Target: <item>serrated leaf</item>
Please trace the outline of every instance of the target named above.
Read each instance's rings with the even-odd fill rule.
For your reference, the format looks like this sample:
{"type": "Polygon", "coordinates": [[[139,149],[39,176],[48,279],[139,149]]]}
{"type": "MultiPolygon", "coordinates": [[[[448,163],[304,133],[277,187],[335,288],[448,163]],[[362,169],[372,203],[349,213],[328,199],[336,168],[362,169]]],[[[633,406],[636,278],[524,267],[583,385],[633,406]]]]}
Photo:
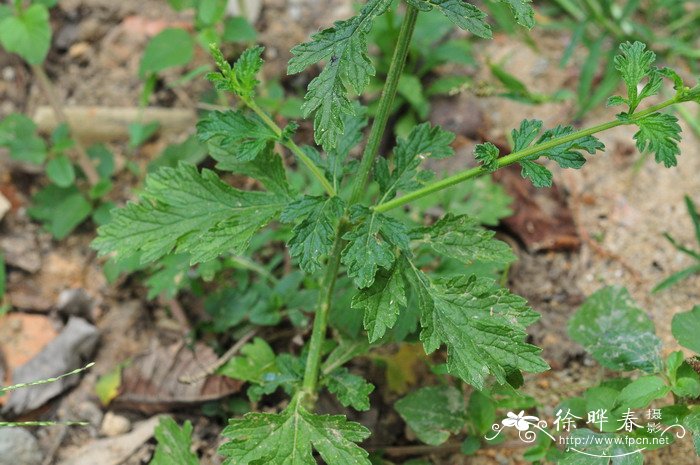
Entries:
{"type": "Polygon", "coordinates": [[[655,60],[655,54],[651,50],[647,50],[645,44],[638,41],[633,42],[635,43],[626,42],[620,45],[620,54],[615,56],[614,61],[615,67],[620,73],[626,85],[628,95],[627,99],[623,99],[629,106],[629,112],[631,115],[644,97],[650,95],[651,88],[646,90],[643,96],[638,90],[638,86],[643,79],[651,74],[653,70],[652,66],[655,60]]]}
{"type": "Polygon", "coordinates": [[[254,160],[246,162],[240,161],[228,151],[220,149],[216,143],[208,143],[209,154],[218,162],[216,168],[220,170],[230,171],[236,173],[241,174],[260,181],[267,190],[284,197],[289,197],[291,189],[286,178],[286,174],[281,157],[274,150],[274,144],[270,143],[262,150],[254,160]]]}
{"type": "Polygon", "coordinates": [[[276,133],[258,118],[254,116],[249,116],[239,111],[229,111],[223,112],[211,112],[197,123],[197,134],[200,141],[216,145],[222,150],[227,152],[234,161],[243,162],[254,160],[270,143],[279,139],[276,133]]]}
{"type": "Polygon", "coordinates": [[[640,130],[633,136],[636,142],[637,149],[642,152],[649,151],[653,153],[657,163],[663,163],[665,167],[672,167],[677,165],[677,158],[680,154],[680,150],[678,144],[681,139],[681,129],[675,116],[668,114],[658,112],[634,121],[640,130]]]}
{"type": "Polygon", "coordinates": [[[49,50],[51,42],[51,29],[48,10],[45,5],[34,4],[16,14],[0,20],[0,43],[6,51],[17,54],[30,64],[37,65],[43,62],[49,50]]]}
{"type": "Polygon", "coordinates": [[[530,180],[534,186],[538,188],[551,187],[553,178],[551,171],[542,165],[533,161],[524,160],[520,162],[521,168],[521,175],[522,177],[530,180]]]}
{"type": "Polygon", "coordinates": [[[231,92],[245,99],[252,98],[255,94],[255,88],[259,82],[256,78],[258,73],[262,67],[263,61],[261,57],[264,47],[258,46],[252,47],[245,50],[236,61],[232,67],[215,44],[210,44],[210,51],[216,62],[219,72],[208,73],[207,78],[214,84],[217,89],[231,92]]]}
{"type": "Polygon", "coordinates": [[[337,225],[344,212],[344,203],[339,197],[315,196],[306,196],[287,205],[283,211],[280,218],[282,222],[292,222],[299,221],[294,227],[288,243],[290,254],[299,260],[299,264],[303,271],[310,274],[315,272],[322,267],[322,259],[330,254],[334,241],[337,225]]]}
{"type": "Polygon", "coordinates": [[[232,419],[221,434],[230,440],[219,448],[219,453],[225,457],[224,465],[257,465],[263,463],[274,465],[313,465],[317,463],[313,456],[312,448],[316,450],[327,465],[371,465],[367,452],[355,445],[368,437],[370,433],[365,427],[357,423],[347,421],[343,415],[316,415],[307,411],[301,406],[299,401],[295,399],[282,413],[276,414],[249,413],[241,419],[232,419]]]}
{"type": "Polygon", "coordinates": [[[391,4],[392,0],[369,0],[357,16],[346,20],[338,21],[331,27],[312,35],[310,41],[291,48],[292,57],[288,65],[288,74],[295,74],[323,60],[328,60],[322,71],[309,85],[302,111],[306,117],[315,112],[314,123],[314,134],[316,142],[322,145],[327,152],[337,145],[340,136],[344,131],[343,113],[352,114],[353,108],[346,94],[351,89],[360,94],[368,84],[370,77],[376,73],[367,53],[367,44],[366,37],[375,18],[384,13],[391,4]]]}
{"type": "Polygon", "coordinates": [[[395,403],[394,408],[414,432],[419,439],[427,444],[436,446],[443,443],[453,434],[459,433],[466,423],[467,419],[465,415],[466,410],[463,395],[458,389],[450,386],[436,386],[418,389],[395,403]]]}
{"type": "Polygon", "coordinates": [[[426,172],[419,172],[418,167],[425,158],[445,158],[453,155],[453,149],[449,146],[454,139],[454,134],[444,130],[439,126],[431,127],[430,123],[424,123],[414,127],[406,139],[398,139],[394,151],[393,168],[390,172],[386,158],[378,158],[376,167],[378,180],[383,194],[382,202],[392,198],[398,190],[407,191],[414,190],[422,186],[426,179],[420,176],[426,172]]]}
{"type": "Polygon", "coordinates": [[[549,368],[547,364],[539,355],[541,349],[524,342],[526,336],[525,327],[537,320],[540,316],[530,308],[524,299],[498,287],[493,280],[476,276],[441,279],[431,283],[423,273],[410,264],[406,269],[406,277],[418,294],[419,303],[422,310],[420,338],[428,355],[444,344],[447,348],[448,357],[447,370],[478,389],[483,389],[487,375],[492,374],[501,385],[507,382],[507,374],[514,369],[530,372],[540,372],[549,368]]]}
{"type": "Polygon", "coordinates": [[[146,47],[139,66],[139,76],[143,79],[150,73],[156,73],[172,67],[183,66],[189,63],[193,57],[194,49],[194,41],[188,32],[183,29],[177,28],[169,28],[163,30],[151,39],[146,47]]]}
{"type": "Polygon", "coordinates": [[[394,250],[395,246],[408,251],[409,241],[407,228],[401,223],[389,217],[359,205],[354,205],[350,212],[352,223],[360,223],[344,235],[343,239],[349,242],[342,252],[341,262],[348,267],[347,272],[348,276],[352,278],[358,288],[365,288],[371,286],[374,281],[378,268],[390,269],[395,260],[394,250]]]}
{"type": "Polygon", "coordinates": [[[323,383],[331,393],[335,395],[343,406],[347,407],[349,406],[358,411],[365,411],[370,409],[369,394],[374,391],[374,386],[361,377],[350,373],[346,368],[339,368],[324,377],[323,383]]]}
{"type": "Polygon", "coordinates": [[[463,30],[468,31],[479,37],[488,39],[492,37],[491,29],[486,20],[486,14],[473,5],[462,0],[410,0],[408,3],[422,11],[429,11],[434,8],[438,10],[454,24],[463,30]]]}
{"type": "Polygon", "coordinates": [[[499,156],[499,150],[495,145],[489,142],[479,144],[475,147],[474,154],[475,159],[480,162],[482,167],[489,172],[495,172],[498,168],[498,164],[497,160],[499,156]]]}
{"type": "Polygon", "coordinates": [[[390,270],[379,269],[372,285],[359,291],[352,300],[352,308],[364,310],[363,322],[364,327],[368,334],[369,343],[374,342],[384,336],[387,330],[393,328],[397,320],[401,308],[406,306],[407,302],[404,286],[403,278],[395,266],[390,270]]]}
{"type": "Polygon", "coordinates": [[[345,162],[351,150],[361,142],[363,135],[363,130],[368,124],[367,112],[365,107],[355,104],[353,110],[353,114],[343,114],[341,118],[343,122],[344,130],[339,137],[336,147],[328,151],[328,157],[326,171],[333,182],[335,190],[338,190],[343,177],[347,169],[345,162]]]}
{"type": "Polygon", "coordinates": [[[534,16],[534,10],[531,5],[531,0],[498,0],[502,3],[506,3],[509,5],[516,20],[519,24],[529,29],[533,28],[535,23],[534,16]]]}
{"type": "Polygon", "coordinates": [[[692,310],[674,315],[672,322],[672,333],[680,345],[694,351],[696,354],[700,354],[700,338],[697,337],[700,332],[700,306],[695,306],[692,310]]]}
{"type": "Polygon", "coordinates": [[[522,150],[529,146],[535,139],[540,132],[543,124],[541,120],[522,120],[518,129],[514,129],[511,131],[511,135],[513,142],[513,152],[517,152],[522,150]]]}
{"type": "Polygon", "coordinates": [[[662,367],[660,352],[661,342],[655,334],[655,329],[651,320],[634,302],[626,289],[621,287],[605,287],[588,297],[569,322],[568,327],[569,336],[584,347],[601,365],[614,370],[627,370],[638,369],[650,373],[658,372],[662,367]]]}
{"type": "MultiPolygon", "coordinates": [[[[537,156],[545,156],[554,161],[562,168],[570,168],[579,169],[585,164],[586,158],[580,151],[584,151],[590,154],[594,154],[600,150],[604,150],[604,144],[594,136],[588,135],[543,151],[537,156]]],[[[563,126],[559,125],[554,128],[545,131],[537,142],[539,144],[574,133],[574,128],[571,126],[563,126]]]]}
{"type": "Polygon", "coordinates": [[[176,168],[165,167],[147,177],[145,189],[139,202],[130,202],[123,208],[113,211],[111,221],[98,229],[98,236],[91,245],[102,255],[113,252],[121,260],[141,253],[141,263],[153,261],[173,251],[180,253],[187,252],[191,254],[191,264],[209,260],[225,253],[239,254],[244,252],[250,240],[255,233],[277,215],[284,205],[278,197],[270,193],[242,191],[227,185],[214,172],[204,169],[201,173],[193,166],[182,163],[176,168]]]}
{"type": "Polygon", "coordinates": [[[162,417],[154,432],[157,443],[154,455],[148,465],[199,465],[199,460],[195,454],[191,451],[193,426],[189,421],[185,421],[181,429],[171,417],[162,417]]]}
{"type": "Polygon", "coordinates": [[[413,235],[419,238],[439,254],[458,260],[463,263],[470,264],[476,261],[502,263],[506,264],[514,261],[515,257],[507,244],[493,238],[494,232],[484,229],[476,220],[465,215],[456,216],[449,213],[431,226],[419,228],[414,231],[413,235]]]}

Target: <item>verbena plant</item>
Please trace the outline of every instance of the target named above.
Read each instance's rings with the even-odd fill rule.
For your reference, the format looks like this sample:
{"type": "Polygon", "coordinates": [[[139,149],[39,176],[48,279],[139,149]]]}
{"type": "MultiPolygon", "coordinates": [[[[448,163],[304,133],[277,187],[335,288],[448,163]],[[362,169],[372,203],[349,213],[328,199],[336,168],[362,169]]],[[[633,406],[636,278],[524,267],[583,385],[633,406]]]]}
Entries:
{"type": "MultiPolygon", "coordinates": [[[[449,214],[415,224],[392,215],[419,199],[437,199],[439,192],[513,164],[521,165],[522,175],[538,187],[552,186],[552,172],[538,161],[552,160],[563,168],[581,168],[589,155],[605,149],[595,134],[618,126],[631,125],[638,129],[634,136],[638,149],[653,152],[656,160],[668,167],[676,165],[681,130],[674,116],[660,111],[678,103],[700,100],[700,87],[687,87],[673,70],[654,68],[655,55],[641,43],[624,43],[614,62],[628,89],[625,96],[611,96],[608,104],[627,106],[614,120],[581,130],[562,125],[545,130],[540,120],[525,120],[512,133],[512,153],[502,154],[491,142],[477,145],[474,155],[479,165],[436,181],[421,165],[425,159],[451,157],[453,134],[428,123],[418,124],[384,156],[378,156],[418,14],[443,14],[461,28],[483,38],[492,36],[484,14],[470,3],[454,0],[409,0],[371,128],[363,144],[364,109],[347,95],[363,92],[375,70],[367,54],[367,36],[373,22],[390,8],[392,0],[369,0],[356,16],[313,35],[310,41],[294,47],[287,72],[297,74],[323,61],[321,73],[310,82],[302,110],[306,116],[313,116],[315,142],[324,150],[296,145],[294,123],[281,128],[259,105],[256,99],[257,74],[262,66],[262,47],[248,48],[231,67],[217,47],[211,49],[220,71],[208,76],[217,88],[237,95],[240,109],[208,113],[197,125],[199,139],[206,142],[219,170],[241,174],[257,180],[262,189],[254,191],[234,188],[212,171],[184,163],[149,174],[139,200],[112,212],[111,222],[99,228],[94,247],[102,254],[149,263],[174,253],[189,255],[191,264],[202,263],[226,254],[242,255],[260,229],[276,221],[293,224],[287,250],[319,295],[309,339],[300,355],[276,354],[260,339],[245,347],[244,356],[233,360],[221,371],[252,383],[250,395],[256,399],[281,387],[291,395],[288,405],[279,413],[251,413],[232,421],[222,434],[231,440],[220,449],[228,464],[273,463],[314,464],[313,449],[330,465],[369,464],[368,453],[357,445],[371,434],[366,428],[339,415],[320,415],[313,412],[320,389],[327,389],[344,405],[365,411],[372,385],[343,366],[369,347],[391,339],[390,334],[411,319],[420,320],[420,339],[427,354],[447,348],[446,372],[479,390],[492,385],[519,387],[523,372],[542,372],[549,368],[536,346],[526,343],[526,328],[540,317],[522,299],[482,275],[459,273],[450,277],[437,277],[431,271],[440,260],[456,260],[465,268],[475,262],[508,263],[515,259],[509,248],[469,216],[449,214]],[[350,306],[335,311],[362,313],[367,341],[328,339],[329,315],[336,301],[338,282],[354,295],[350,306]],[[287,181],[291,171],[276,148],[286,148],[316,183],[300,192],[287,181]],[[676,95],[658,104],[644,107],[645,100],[659,93],[666,77],[672,81],[676,95]],[[350,162],[350,151],[363,145],[360,163],[350,162]],[[433,262],[418,262],[416,257],[429,249],[433,262]]],[[[508,0],[517,21],[528,28],[534,24],[532,8],[527,0],[508,0]]]]}

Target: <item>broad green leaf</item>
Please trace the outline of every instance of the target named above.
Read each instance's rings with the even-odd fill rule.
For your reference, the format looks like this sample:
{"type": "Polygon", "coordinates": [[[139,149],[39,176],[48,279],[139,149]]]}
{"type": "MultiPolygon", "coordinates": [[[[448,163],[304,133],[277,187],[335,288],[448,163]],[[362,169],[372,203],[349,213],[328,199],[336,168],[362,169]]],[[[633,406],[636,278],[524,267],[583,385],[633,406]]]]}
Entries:
{"type": "Polygon", "coordinates": [[[231,378],[254,383],[263,383],[266,374],[277,371],[275,354],[271,347],[261,338],[255,338],[252,342],[243,346],[240,351],[241,355],[232,358],[218,370],[218,373],[227,376],[231,378]]]}
{"type": "Polygon", "coordinates": [[[352,308],[364,310],[363,323],[370,343],[374,342],[383,337],[387,330],[393,328],[397,320],[401,308],[406,306],[407,302],[402,275],[395,266],[388,270],[380,269],[376,275],[372,285],[359,291],[352,300],[352,308]]]}
{"type": "Polygon", "coordinates": [[[675,116],[663,113],[654,113],[634,122],[640,130],[633,136],[637,147],[642,152],[648,151],[653,153],[657,163],[663,163],[665,167],[672,167],[677,165],[677,158],[680,154],[680,150],[678,144],[681,139],[681,129],[675,116]]]}
{"type": "Polygon", "coordinates": [[[33,121],[25,115],[15,113],[8,116],[0,122],[0,147],[5,147],[9,150],[11,158],[21,161],[36,164],[40,164],[44,162],[47,156],[47,150],[46,145],[43,139],[37,135],[37,128],[33,121]]]}
{"type": "Polygon", "coordinates": [[[313,456],[313,450],[316,450],[327,465],[371,465],[367,453],[356,444],[370,436],[369,430],[357,423],[347,421],[343,415],[316,415],[305,410],[295,398],[284,411],[278,414],[248,413],[241,419],[232,419],[221,435],[230,440],[219,448],[219,453],[225,457],[224,465],[258,465],[263,463],[271,465],[313,465],[317,463],[313,456]]]}
{"type": "Polygon", "coordinates": [[[322,259],[330,254],[336,232],[337,224],[344,212],[344,203],[339,197],[315,196],[305,196],[300,199],[292,202],[286,206],[281,215],[280,220],[284,222],[297,222],[292,231],[292,235],[288,243],[291,256],[297,258],[303,271],[312,274],[322,267],[322,259]]]}
{"type": "Polygon", "coordinates": [[[352,222],[357,224],[353,229],[345,233],[343,237],[348,243],[342,253],[342,263],[348,267],[347,273],[354,281],[358,288],[370,287],[374,281],[378,268],[390,269],[395,260],[394,250],[395,246],[407,251],[409,243],[408,231],[403,224],[389,217],[359,205],[354,205],[350,212],[352,222]]]}
{"type": "Polygon", "coordinates": [[[384,13],[391,4],[393,0],[368,0],[357,16],[346,20],[336,22],[333,26],[312,35],[310,41],[296,46],[291,51],[293,56],[288,65],[288,74],[296,74],[321,61],[328,61],[321,72],[309,85],[302,111],[306,117],[315,112],[314,123],[314,134],[316,142],[322,145],[327,152],[335,147],[345,127],[342,117],[343,113],[352,114],[353,108],[346,94],[351,89],[360,94],[369,83],[369,78],[375,74],[375,70],[367,53],[367,35],[375,18],[384,13]]]}
{"type": "Polygon", "coordinates": [[[47,55],[51,42],[51,27],[49,21],[49,13],[46,5],[33,4],[15,16],[6,17],[0,21],[0,43],[6,51],[16,53],[29,63],[35,65],[41,64],[47,55]]]}
{"type": "Polygon", "coordinates": [[[670,388],[663,379],[657,376],[643,376],[624,387],[617,397],[616,404],[622,408],[639,409],[645,408],[654,400],[663,398],[670,392],[670,388]]]}
{"type": "Polygon", "coordinates": [[[434,446],[444,443],[453,434],[460,432],[466,423],[464,396],[458,389],[450,386],[422,387],[396,402],[393,406],[396,410],[421,441],[434,446]]]}
{"type": "Polygon", "coordinates": [[[468,31],[479,37],[488,39],[492,37],[491,29],[486,20],[486,14],[473,5],[462,0],[409,0],[408,3],[422,11],[429,11],[434,8],[438,10],[454,24],[463,30],[468,31]]]}
{"type": "Polygon", "coordinates": [[[487,375],[492,374],[500,384],[507,383],[507,374],[515,369],[530,372],[540,372],[549,368],[547,364],[539,355],[541,349],[524,342],[526,335],[525,328],[537,320],[540,316],[529,307],[524,299],[498,287],[493,280],[474,276],[463,276],[430,282],[422,272],[411,264],[406,267],[407,278],[412,287],[418,294],[419,303],[422,310],[420,338],[428,355],[446,344],[448,357],[447,364],[448,371],[478,389],[483,389],[487,375]]]}
{"type": "Polygon", "coordinates": [[[209,143],[216,146],[228,154],[233,161],[242,162],[253,161],[270,143],[279,139],[276,133],[256,116],[249,116],[239,111],[228,111],[224,112],[211,112],[197,123],[197,134],[200,141],[209,143]]]}
{"type": "Polygon", "coordinates": [[[498,164],[497,160],[499,156],[499,150],[495,145],[489,142],[485,142],[487,143],[479,144],[475,147],[474,154],[475,159],[480,162],[484,169],[489,172],[495,172],[498,168],[498,164]]]}
{"type": "Polygon", "coordinates": [[[27,213],[33,218],[42,222],[45,229],[57,239],[63,239],[77,226],[87,219],[92,209],[91,205],[74,185],[65,189],[54,185],[50,185],[40,191],[33,197],[32,204],[27,213]]]}
{"type": "Polygon", "coordinates": [[[258,46],[246,49],[236,61],[232,67],[224,57],[220,50],[213,43],[210,47],[210,51],[216,62],[219,72],[208,73],[207,78],[214,84],[217,89],[229,91],[245,99],[252,98],[255,94],[255,88],[259,82],[256,78],[263,64],[261,56],[265,48],[258,46]]]}
{"type": "Polygon", "coordinates": [[[414,127],[406,139],[398,139],[394,152],[393,163],[393,168],[390,172],[386,158],[381,157],[377,159],[375,171],[383,194],[382,202],[392,198],[399,190],[406,191],[414,190],[420,187],[427,179],[424,175],[432,176],[432,172],[423,171],[419,173],[418,168],[424,158],[445,158],[453,155],[453,150],[449,145],[454,139],[454,134],[444,130],[439,126],[432,126],[427,122],[414,127]]]}
{"type": "Polygon", "coordinates": [[[149,73],[157,73],[166,69],[178,66],[182,66],[188,64],[192,59],[194,51],[194,44],[192,39],[188,32],[183,29],[177,28],[169,28],[162,31],[151,39],[146,47],[139,66],[139,75],[142,79],[146,78],[149,73]]]}
{"type": "Polygon", "coordinates": [[[46,166],[46,174],[53,183],[60,187],[65,188],[71,186],[75,180],[75,170],[70,160],[64,155],[59,155],[48,162],[46,166]]]}
{"type": "Polygon", "coordinates": [[[700,306],[695,306],[692,310],[674,315],[672,322],[672,333],[680,345],[693,351],[697,354],[700,354],[700,306]]]}
{"type": "Polygon", "coordinates": [[[663,366],[660,354],[661,342],[655,334],[654,325],[644,311],[638,308],[626,289],[621,287],[606,287],[589,296],[569,322],[568,329],[569,336],[584,347],[601,365],[614,370],[627,370],[638,369],[650,373],[658,372],[663,366]]]}
{"type": "Polygon", "coordinates": [[[195,454],[191,451],[192,443],[192,434],[193,428],[190,421],[186,421],[181,428],[171,417],[162,417],[154,432],[157,442],[157,444],[154,455],[148,465],[199,465],[199,460],[195,454]]]}
{"type": "Polygon", "coordinates": [[[99,228],[93,247],[103,255],[113,251],[120,260],[141,253],[141,263],[153,261],[171,252],[191,253],[191,264],[210,260],[224,253],[240,254],[244,252],[252,236],[279,213],[283,205],[277,196],[263,192],[242,191],[225,184],[214,172],[205,169],[200,173],[196,167],[182,163],[176,168],[165,167],[147,177],[145,189],[139,202],[130,202],[123,208],[114,211],[110,223],[99,228]]]}
{"type": "Polygon", "coordinates": [[[345,368],[339,368],[324,377],[322,381],[329,391],[335,395],[343,406],[352,408],[359,411],[365,411],[370,409],[369,395],[374,389],[374,385],[368,382],[362,377],[352,374],[345,368]]]}
{"type": "Polygon", "coordinates": [[[133,122],[128,124],[129,143],[129,147],[134,148],[139,147],[146,142],[158,131],[160,124],[158,121],[153,121],[148,123],[133,122]]]}
{"type": "Polygon", "coordinates": [[[493,238],[494,232],[485,229],[475,220],[465,215],[455,216],[449,213],[431,226],[419,228],[412,232],[412,236],[418,238],[430,246],[439,254],[458,260],[463,263],[470,264],[475,261],[504,263],[505,264],[513,262],[516,258],[507,244],[493,238]]]}
{"type": "Polygon", "coordinates": [[[196,4],[197,19],[204,25],[213,25],[222,20],[226,11],[227,0],[198,0],[196,4]]]}

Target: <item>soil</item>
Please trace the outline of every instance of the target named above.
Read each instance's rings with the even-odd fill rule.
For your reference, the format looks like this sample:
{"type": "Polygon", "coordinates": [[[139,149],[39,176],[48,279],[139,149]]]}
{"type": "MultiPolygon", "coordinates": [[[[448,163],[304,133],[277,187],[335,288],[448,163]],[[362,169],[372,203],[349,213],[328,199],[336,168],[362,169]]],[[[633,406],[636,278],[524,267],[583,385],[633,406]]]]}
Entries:
{"type": "MultiPolygon", "coordinates": [[[[538,399],[545,415],[551,417],[558,402],[595,384],[605,373],[566,337],[566,324],[585,297],[606,285],[625,286],[654,321],[666,353],[680,349],[670,334],[672,316],[700,302],[700,276],[695,276],[662,293],[650,294],[655,283],[691,263],[661,236],[667,232],[682,243],[693,244],[693,231],[682,200],[688,194],[700,204],[700,142],[683,123],[684,136],[678,168],[666,169],[640,157],[632,143],[632,128],[620,127],[600,135],[608,151],[590,158],[584,169],[565,171],[552,167],[558,189],[571,214],[581,245],[573,250],[529,250],[506,229],[502,232],[517,249],[519,259],[508,274],[511,290],[526,297],[543,318],[531,331],[532,342],[544,348],[544,356],[554,370],[527,378],[524,391],[538,399]]],[[[116,363],[146,350],[153,341],[170,342],[179,339],[182,321],[167,312],[168,302],[148,301],[138,283],[127,280],[109,287],[100,270],[101,261],[87,247],[94,234],[92,225],[83,225],[66,240],[56,242],[26,217],[30,196],[43,184],[42,177],[32,170],[11,162],[0,150],[0,190],[13,206],[0,225],[0,243],[9,266],[8,297],[18,311],[43,317],[55,327],[68,316],[56,310],[63,290],[82,288],[96,303],[85,317],[103,330],[95,367],[72,392],[46,409],[62,418],[93,418],[91,427],[83,429],[45,428],[37,432],[44,452],[58,463],[96,440],[104,411],[93,395],[96,378],[112,370],[116,363]]],[[[141,52],[150,37],[167,25],[191,23],[191,14],[174,12],[159,0],[62,0],[52,17],[56,40],[45,67],[65,105],[136,106],[142,85],[136,74],[141,52]]],[[[472,144],[487,140],[506,145],[506,134],[524,118],[538,117],[549,127],[570,121],[575,111],[571,102],[528,105],[501,98],[478,98],[466,92],[434,104],[435,119],[449,120],[448,129],[456,132],[463,147],[445,168],[452,171],[470,164],[472,144]]],[[[348,0],[265,0],[256,26],[266,50],[266,77],[282,75],[291,46],[336,19],[347,17],[353,10],[348,0]]],[[[577,53],[564,69],[558,63],[569,38],[565,32],[547,32],[534,51],[516,38],[501,35],[480,47],[480,54],[516,74],[535,93],[574,87],[584,55],[577,53]]],[[[20,60],[0,52],[0,118],[17,111],[29,114],[47,101],[20,60]]],[[[371,441],[371,447],[415,444],[385,397],[375,396],[380,405],[358,418],[379,433],[371,441]]],[[[434,464],[522,464],[523,445],[511,440],[503,446],[482,449],[472,458],[452,453],[448,447],[425,452],[434,464]]],[[[203,464],[219,463],[216,453],[218,425],[202,416],[196,407],[180,411],[178,419],[190,418],[195,423],[195,445],[203,454],[203,464]]],[[[196,79],[176,93],[161,84],[151,103],[155,106],[190,108],[207,85],[196,79]]],[[[698,464],[688,437],[672,447],[646,454],[648,464],[698,464]]],[[[168,144],[182,140],[182,135],[172,140],[161,138],[133,154],[122,140],[109,143],[122,162],[132,156],[142,166],[168,144]]],[[[614,118],[615,109],[600,108],[587,114],[577,125],[588,126],[614,118]]],[[[125,171],[119,178],[114,201],[125,202],[135,179],[125,171]]],[[[154,445],[147,442],[124,463],[146,463],[154,445]]],[[[146,418],[141,414],[119,411],[134,423],[146,418]]],[[[309,76],[287,78],[287,85],[295,87],[309,76]]],[[[207,61],[205,54],[199,51],[191,69],[207,61]]],[[[488,80],[487,67],[480,66],[475,78],[488,80]]],[[[397,463],[412,456],[393,457],[397,463]]],[[[165,81],[178,76],[165,74],[165,81]]]]}

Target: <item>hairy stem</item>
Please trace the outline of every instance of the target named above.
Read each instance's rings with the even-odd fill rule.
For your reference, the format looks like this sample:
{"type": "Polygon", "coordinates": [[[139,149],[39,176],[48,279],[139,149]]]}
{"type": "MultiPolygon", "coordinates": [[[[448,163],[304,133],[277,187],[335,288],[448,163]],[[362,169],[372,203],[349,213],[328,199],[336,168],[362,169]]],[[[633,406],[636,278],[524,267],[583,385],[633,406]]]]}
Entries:
{"type": "MultiPolygon", "coordinates": [[[[601,124],[541,143],[507,155],[498,159],[497,169],[511,165],[529,157],[566,143],[619,126],[632,124],[636,121],[659,110],[679,102],[678,98],[674,97],[659,104],[633,114],[625,121],[619,119],[601,124]]],[[[374,211],[384,212],[404,205],[413,201],[430,195],[434,193],[448,188],[467,180],[489,174],[489,171],[480,166],[466,170],[432,183],[424,187],[375,206],[374,211]]]]}
{"type": "MultiPolygon", "coordinates": [[[[41,65],[32,65],[32,70],[46,96],[53,111],[58,121],[67,125],[72,133],[72,129],[63,108],[62,104],[57,96],[53,85],[41,65]]],[[[75,161],[84,173],[90,185],[93,186],[99,182],[99,175],[81,142],[74,138],[76,157],[75,161]]]]}
{"type": "MultiPolygon", "coordinates": [[[[398,42],[392,60],[385,85],[379,103],[378,112],[371,129],[350,199],[351,205],[359,201],[363,193],[386,126],[397,87],[406,58],[410,42],[415,26],[418,10],[408,5],[399,35],[398,42]]],[[[334,288],[341,260],[341,253],[346,243],[342,238],[347,226],[347,221],[342,219],[338,227],[332,252],[330,254],[325,277],[322,284],[322,293],[316,312],[309,345],[309,349],[301,392],[301,400],[306,409],[312,409],[316,401],[321,362],[321,351],[326,336],[329,314],[332,302],[334,288]]]]}
{"type": "Polygon", "coordinates": [[[311,409],[316,401],[321,358],[321,352],[327,331],[328,317],[331,306],[336,279],[340,265],[341,255],[344,245],[342,238],[345,227],[342,221],[338,228],[333,248],[327,267],[326,274],[322,284],[323,291],[316,312],[309,347],[302,387],[303,402],[307,408],[311,409]]]}
{"type": "MultiPolygon", "coordinates": [[[[314,163],[303,151],[296,143],[289,139],[280,142],[286,147],[300,160],[323,187],[329,196],[336,196],[336,191],[324,175],[314,163]]],[[[245,99],[244,102],[252,111],[256,113],[265,124],[278,136],[282,135],[282,130],[257,104],[253,99],[245,99]]]]}
{"type": "Polygon", "coordinates": [[[364,192],[366,184],[380,144],[383,137],[396,93],[398,84],[402,73],[411,40],[415,27],[418,10],[408,5],[399,34],[396,47],[390,65],[386,81],[380,98],[376,115],[372,125],[355,180],[350,198],[350,204],[358,203],[364,192]]]}

